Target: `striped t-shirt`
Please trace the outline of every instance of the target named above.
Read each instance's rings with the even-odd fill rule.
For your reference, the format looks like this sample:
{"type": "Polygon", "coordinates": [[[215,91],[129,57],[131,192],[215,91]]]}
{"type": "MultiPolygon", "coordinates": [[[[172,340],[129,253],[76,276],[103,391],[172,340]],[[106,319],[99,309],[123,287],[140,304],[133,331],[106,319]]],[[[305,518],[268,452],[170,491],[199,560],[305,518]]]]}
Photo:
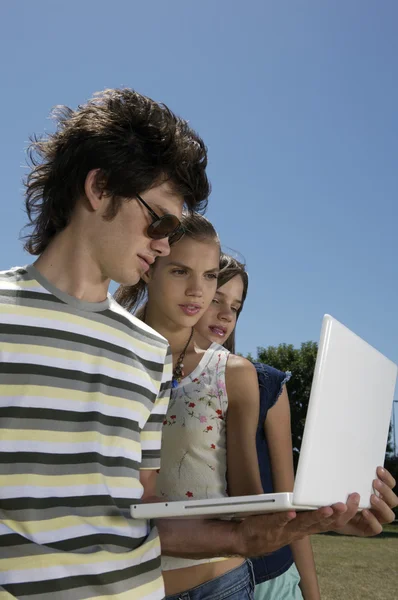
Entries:
{"type": "Polygon", "coordinates": [[[160,544],[156,529],[151,530],[147,521],[133,521],[128,508],[142,497],[143,489],[139,477],[140,470],[160,468],[161,428],[170,399],[171,359],[166,340],[120,307],[110,296],[100,304],[83,302],[55,288],[32,266],[0,272],[0,600],[15,598],[30,600],[72,600],[116,598],[123,600],[157,600],[165,597],[160,567],[160,544]]]}

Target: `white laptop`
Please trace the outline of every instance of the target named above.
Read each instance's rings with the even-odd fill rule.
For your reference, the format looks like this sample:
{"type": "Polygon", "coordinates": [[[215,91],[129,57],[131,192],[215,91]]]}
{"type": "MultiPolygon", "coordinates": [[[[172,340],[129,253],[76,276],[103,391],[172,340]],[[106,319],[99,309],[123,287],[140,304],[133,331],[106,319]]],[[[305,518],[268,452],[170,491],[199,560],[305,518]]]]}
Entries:
{"type": "Polygon", "coordinates": [[[387,358],[331,316],[324,315],[309,404],[293,493],[279,493],[211,499],[175,501],[131,505],[132,518],[203,517],[230,517],[290,510],[309,510],[339,502],[345,502],[350,493],[357,492],[361,495],[360,509],[369,507],[377,465],[383,465],[388,436],[394,392],[397,375],[397,366],[387,358]]]}

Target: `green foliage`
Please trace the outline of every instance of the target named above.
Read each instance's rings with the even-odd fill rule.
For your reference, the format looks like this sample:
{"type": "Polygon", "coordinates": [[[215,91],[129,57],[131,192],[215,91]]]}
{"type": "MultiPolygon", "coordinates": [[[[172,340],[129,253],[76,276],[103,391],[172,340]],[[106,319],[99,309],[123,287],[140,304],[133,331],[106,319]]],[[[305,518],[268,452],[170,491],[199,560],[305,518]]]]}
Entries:
{"type": "Polygon", "coordinates": [[[388,456],[389,457],[394,458],[394,450],[395,452],[394,443],[394,434],[392,426],[392,423],[390,423],[389,433],[387,446],[386,455],[386,460],[388,456]]]}
{"type": "Polygon", "coordinates": [[[301,446],[302,437],[305,421],[318,348],[317,342],[310,342],[301,343],[301,348],[295,348],[290,344],[282,344],[276,347],[260,348],[257,349],[258,356],[257,360],[283,371],[292,371],[292,376],[287,386],[290,402],[292,426],[292,436],[294,452],[295,466],[297,463],[298,457],[301,446]]]}

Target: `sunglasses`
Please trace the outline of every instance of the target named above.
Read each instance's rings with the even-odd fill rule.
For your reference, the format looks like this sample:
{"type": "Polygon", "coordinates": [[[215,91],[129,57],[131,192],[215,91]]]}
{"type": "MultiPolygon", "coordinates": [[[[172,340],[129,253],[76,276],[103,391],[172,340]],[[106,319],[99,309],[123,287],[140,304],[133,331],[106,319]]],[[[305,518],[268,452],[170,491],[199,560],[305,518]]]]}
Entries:
{"type": "Polygon", "coordinates": [[[148,211],[153,219],[152,223],[147,227],[147,235],[152,239],[157,240],[167,238],[170,245],[180,240],[184,234],[184,229],[179,219],[174,215],[168,213],[161,216],[157,215],[143,199],[140,195],[136,194],[137,198],[148,211]]]}

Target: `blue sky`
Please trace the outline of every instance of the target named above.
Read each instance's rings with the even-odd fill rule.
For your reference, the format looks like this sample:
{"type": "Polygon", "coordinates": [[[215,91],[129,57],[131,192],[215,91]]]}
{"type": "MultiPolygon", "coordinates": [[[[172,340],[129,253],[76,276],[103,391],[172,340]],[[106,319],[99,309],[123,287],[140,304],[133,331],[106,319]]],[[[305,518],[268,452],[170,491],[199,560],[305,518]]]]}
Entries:
{"type": "Polygon", "coordinates": [[[17,235],[25,223],[21,179],[26,170],[24,150],[30,134],[52,128],[47,115],[55,104],[76,105],[104,87],[128,86],[167,104],[199,130],[209,148],[210,172],[213,188],[208,215],[218,228],[223,244],[244,255],[250,275],[250,294],[238,328],[238,350],[255,354],[256,347],[318,339],[322,315],[328,311],[398,363],[397,157],[398,153],[398,37],[396,33],[398,6],[394,0],[286,1],[171,0],[154,2],[73,0],[60,4],[42,0],[33,3],[4,2],[0,27],[1,134],[0,155],[3,189],[1,200],[0,245],[3,267],[30,262],[17,235]]]}

